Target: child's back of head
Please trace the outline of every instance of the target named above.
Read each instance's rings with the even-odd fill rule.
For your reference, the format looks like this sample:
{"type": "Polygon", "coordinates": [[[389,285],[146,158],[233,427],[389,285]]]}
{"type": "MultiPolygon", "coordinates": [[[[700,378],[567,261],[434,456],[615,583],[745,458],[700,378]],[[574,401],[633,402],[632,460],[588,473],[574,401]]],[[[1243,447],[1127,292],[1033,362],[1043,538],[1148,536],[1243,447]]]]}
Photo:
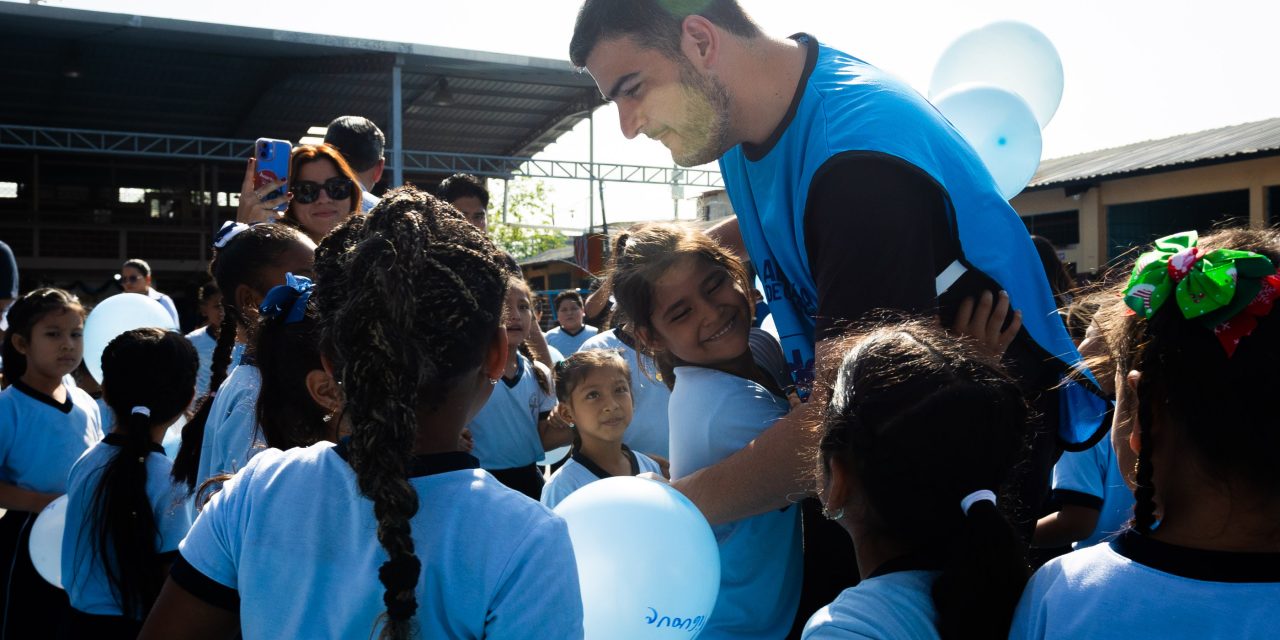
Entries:
{"type": "Polygon", "coordinates": [[[268,447],[283,449],[309,445],[333,437],[328,409],[320,404],[312,394],[312,379],[318,378],[325,381],[316,385],[317,389],[331,390],[320,357],[318,316],[315,303],[311,299],[313,283],[307,278],[289,274],[288,283],[271,288],[260,309],[261,315],[254,341],[255,360],[261,375],[261,384],[256,406],[256,417],[268,447]]]}

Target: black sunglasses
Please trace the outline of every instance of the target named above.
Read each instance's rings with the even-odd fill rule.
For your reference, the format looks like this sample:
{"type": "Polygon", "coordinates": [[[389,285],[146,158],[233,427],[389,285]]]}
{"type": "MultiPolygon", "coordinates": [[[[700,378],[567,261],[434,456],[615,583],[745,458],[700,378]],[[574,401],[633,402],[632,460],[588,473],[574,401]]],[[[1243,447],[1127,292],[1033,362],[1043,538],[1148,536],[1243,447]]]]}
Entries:
{"type": "Polygon", "coordinates": [[[292,184],[290,189],[294,195],[294,201],[303,204],[310,204],[316,201],[322,189],[332,200],[344,200],[350,198],[353,186],[353,182],[349,179],[341,176],[328,179],[322,184],[311,181],[297,181],[292,184]]]}

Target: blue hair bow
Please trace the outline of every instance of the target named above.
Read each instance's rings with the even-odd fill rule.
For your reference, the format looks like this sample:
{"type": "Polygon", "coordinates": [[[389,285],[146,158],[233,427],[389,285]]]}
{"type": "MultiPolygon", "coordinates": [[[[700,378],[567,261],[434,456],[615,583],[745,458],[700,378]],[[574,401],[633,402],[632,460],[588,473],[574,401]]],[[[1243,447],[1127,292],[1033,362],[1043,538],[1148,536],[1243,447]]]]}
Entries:
{"type": "Polygon", "coordinates": [[[226,221],[215,235],[213,241],[213,247],[216,249],[222,249],[237,235],[242,232],[249,229],[250,225],[232,221],[226,221]]]}
{"type": "Polygon", "coordinates": [[[259,307],[259,312],[263,317],[274,319],[283,316],[285,325],[303,321],[307,304],[313,290],[314,285],[310,278],[302,276],[295,276],[291,273],[286,273],[286,284],[274,286],[268,293],[259,307]]]}

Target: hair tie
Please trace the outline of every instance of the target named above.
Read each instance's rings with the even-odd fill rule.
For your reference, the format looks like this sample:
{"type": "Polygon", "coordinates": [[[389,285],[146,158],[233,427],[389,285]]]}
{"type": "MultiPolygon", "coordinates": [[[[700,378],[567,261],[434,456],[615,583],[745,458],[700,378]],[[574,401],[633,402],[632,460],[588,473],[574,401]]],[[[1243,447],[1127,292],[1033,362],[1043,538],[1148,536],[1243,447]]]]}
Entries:
{"type": "Polygon", "coordinates": [[[304,319],[306,307],[315,285],[309,278],[302,276],[295,276],[291,273],[286,273],[286,284],[274,286],[264,299],[259,308],[259,312],[263,317],[273,319],[283,317],[284,324],[291,324],[299,322],[304,319]]]}
{"type": "Polygon", "coordinates": [[[140,414],[150,418],[151,413],[150,409],[145,406],[136,406],[131,409],[131,414],[140,414]]]}
{"type": "Polygon", "coordinates": [[[982,489],[973,492],[964,497],[960,502],[961,509],[967,517],[971,508],[976,503],[982,501],[988,501],[995,505],[997,500],[995,493],[989,490],[982,489]]]}
{"type": "Polygon", "coordinates": [[[1155,250],[1144,253],[1137,261],[1124,294],[1124,302],[1136,314],[1148,320],[1172,297],[1184,319],[1197,321],[1216,334],[1229,358],[1241,339],[1249,335],[1256,326],[1256,318],[1270,313],[1280,285],[1277,269],[1268,257],[1248,251],[1221,249],[1205,252],[1197,246],[1198,233],[1192,231],[1170,235],[1155,241],[1155,250]]]}
{"type": "Polygon", "coordinates": [[[233,221],[226,221],[215,235],[213,241],[213,247],[216,249],[222,249],[237,235],[242,232],[249,229],[250,225],[245,224],[233,221]]]}

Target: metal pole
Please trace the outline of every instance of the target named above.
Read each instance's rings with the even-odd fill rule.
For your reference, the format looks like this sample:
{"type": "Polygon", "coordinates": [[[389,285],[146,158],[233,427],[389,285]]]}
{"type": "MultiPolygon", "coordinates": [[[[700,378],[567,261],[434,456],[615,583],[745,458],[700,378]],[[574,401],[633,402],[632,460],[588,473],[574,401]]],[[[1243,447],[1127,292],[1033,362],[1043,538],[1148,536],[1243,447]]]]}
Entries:
{"type": "Polygon", "coordinates": [[[397,55],[391,70],[391,81],[390,122],[392,138],[391,145],[393,169],[392,181],[389,187],[398,187],[404,183],[404,168],[402,138],[402,67],[404,63],[404,57],[397,55]]]}
{"type": "Polygon", "coordinates": [[[594,160],[594,109],[588,112],[589,130],[589,188],[588,192],[589,200],[589,218],[588,222],[587,235],[593,234],[594,228],[595,194],[595,180],[594,176],[596,171],[594,160]]]}
{"type": "Polygon", "coordinates": [[[510,181],[503,177],[503,194],[502,217],[502,224],[508,224],[508,214],[510,182],[510,181]]]}

